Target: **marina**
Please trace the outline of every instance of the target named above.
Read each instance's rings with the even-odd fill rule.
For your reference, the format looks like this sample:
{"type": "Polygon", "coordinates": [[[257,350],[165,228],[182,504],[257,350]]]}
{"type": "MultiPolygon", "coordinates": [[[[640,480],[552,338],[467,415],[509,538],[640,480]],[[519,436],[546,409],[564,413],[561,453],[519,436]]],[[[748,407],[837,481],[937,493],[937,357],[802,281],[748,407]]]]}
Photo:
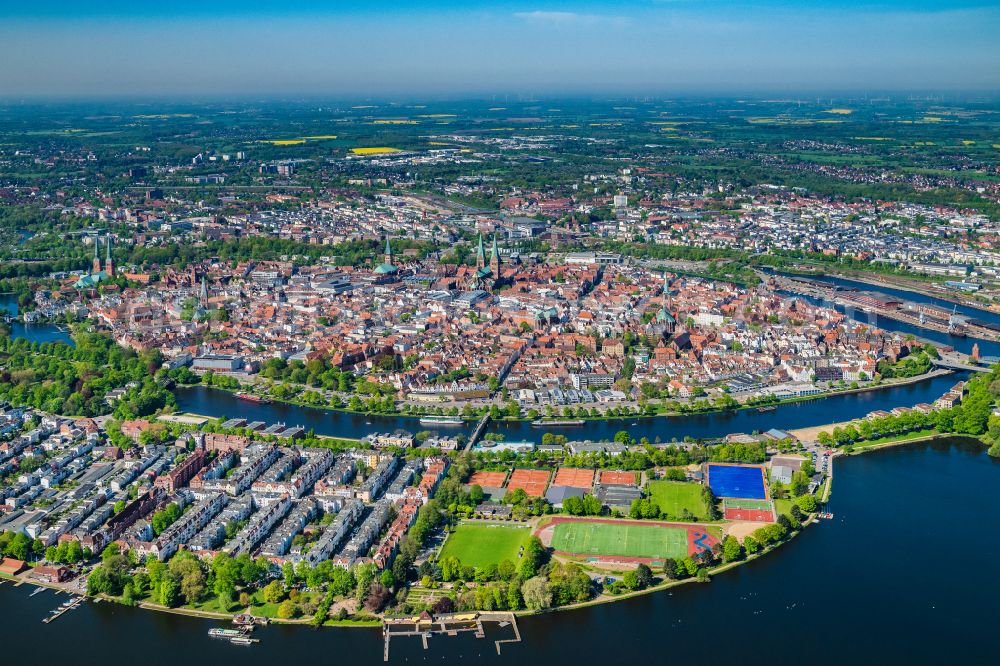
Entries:
{"type": "Polygon", "coordinates": [[[42,621],[44,624],[48,624],[63,616],[66,613],[75,609],[83,603],[85,597],[74,597],[72,600],[65,602],[58,607],[50,612],[50,616],[43,619],[42,621]]]}

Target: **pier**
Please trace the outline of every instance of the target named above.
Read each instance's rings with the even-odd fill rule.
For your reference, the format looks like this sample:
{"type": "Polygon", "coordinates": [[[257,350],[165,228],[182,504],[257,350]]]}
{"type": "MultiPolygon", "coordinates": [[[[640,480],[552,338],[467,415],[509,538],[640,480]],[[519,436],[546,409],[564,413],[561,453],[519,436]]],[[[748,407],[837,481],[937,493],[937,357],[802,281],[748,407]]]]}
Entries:
{"type": "Polygon", "coordinates": [[[496,652],[500,655],[502,643],[520,643],[521,639],[514,612],[488,612],[458,613],[434,616],[427,611],[416,617],[393,619],[384,619],[383,624],[383,659],[388,663],[391,639],[395,637],[419,636],[424,650],[429,649],[428,639],[437,633],[455,637],[461,632],[472,632],[476,638],[481,639],[486,637],[484,622],[495,623],[502,628],[510,626],[514,637],[495,640],[496,652]]]}
{"type": "Polygon", "coordinates": [[[71,610],[72,610],[79,606],[83,602],[84,598],[82,597],[76,597],[69,605],[60,607],[59,611],[43,619],[41,623],[47,624],[52,622],[71,610]]]}

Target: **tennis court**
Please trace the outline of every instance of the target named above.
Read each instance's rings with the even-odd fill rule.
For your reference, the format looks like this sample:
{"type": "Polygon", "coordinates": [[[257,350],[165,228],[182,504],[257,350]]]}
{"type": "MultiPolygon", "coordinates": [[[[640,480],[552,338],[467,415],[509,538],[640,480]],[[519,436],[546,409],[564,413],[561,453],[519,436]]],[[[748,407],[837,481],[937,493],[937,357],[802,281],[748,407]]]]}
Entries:
{"type": "Polygon", "coordinates": [[[608,470],[602,470],[600,473],[600,483],[604,485],[622,485],[633,486],[638,485],[637,473],[630,471],[608,470]]]}
{"type": "Polygon", "coordinates": [[[482,488],[501,488],[507,476],[507,472],[487,471],[477,471],[469,478],[467,486],[478,485],[482,488]]]}
{"type": "Polygon", "coordinates": [[[723,512],[726,520],[762,522],[775,522],[774,503],[768,500],[738,499],[729,498],[723,500],[723,512]]]}
{"type": "Polygon", "coordinates": [[[713,463],[708,465],[708,484],[712,491],[717,497],[724,498],[767,499],[768,495],[764,469],[760,466],[751,466],[713,463]]]}
{"type": "Polygon", "coordinates": [[[565,486],[584,489],[585,490],[592,490],[595,475],[594,470],[574,468],[567,468],[563,467],[558,469],[552,483],[555,486],[565,486]]]}
{"type": "Polygon", "coordinates": [[[517,489],[523,489],[528,496],[540,497],[544,494],[547,487],[550,473],[546,470],[514,469],[510,476],[507,486],[508,493],[517,489]]]}

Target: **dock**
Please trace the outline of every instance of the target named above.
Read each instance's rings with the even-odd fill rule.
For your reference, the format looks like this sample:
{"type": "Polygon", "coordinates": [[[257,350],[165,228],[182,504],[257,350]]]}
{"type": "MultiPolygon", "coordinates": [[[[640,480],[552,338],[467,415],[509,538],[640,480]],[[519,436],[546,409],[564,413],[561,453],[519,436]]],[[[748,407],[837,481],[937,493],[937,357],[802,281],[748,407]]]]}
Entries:
{"type": "Polygon", "coordinates": [[[67,612],[76,608],[83,602],[84,598],[82,597],[76,597],[70,605],[61,607],[59,611],[42,620],[43,624],[48,624],[59,618],[67,612]]]}
{"type": "Polygon", "coordinates": [[[428,639],[435,635],[457,636],[460,632],[472,632],[476,639],[486,638],[484,623],[496,623],[502,628],[510,626],[514,634],[513,638],[495,640],[496,651],[500,654],[502,644],[520,642],[521,638],[514,613],[505,612],[493,613],[458,613],[434,616],[426,612],[416,617],[396,619],[387,619],[383,621],[383,659],[388,663],[391,638],[397,637],[419,636],[424,650],[429,649],[428,639]]]}

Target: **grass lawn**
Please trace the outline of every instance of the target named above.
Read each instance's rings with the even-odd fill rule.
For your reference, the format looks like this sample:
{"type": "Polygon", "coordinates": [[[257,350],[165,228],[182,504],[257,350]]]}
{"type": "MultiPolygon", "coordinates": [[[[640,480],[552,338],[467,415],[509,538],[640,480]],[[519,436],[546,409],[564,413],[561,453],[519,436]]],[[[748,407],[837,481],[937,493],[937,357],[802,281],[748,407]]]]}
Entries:
{"type": "Polygon", "coordinates": [[[655,558],[684,558],[688,553],[687,528],[621,523],[615,524],[579,521],[560,523],[555,526],[552,543],[554,549],[569,553],[583,555],[621,556],[655,558]]]}
{"type": "Polygon", "coordinates": [[[449,535],[439,557],[455,557],[465,566],[484,567],[491,564],[497,564],[505,559],[517,564],[521,547],[526,543],[531,534],[531,528],[525,527],[492,524],[460,523],[453,533],[449,535]]]}
{"type": "Polygon", "coordinates": [[[700,520],[706,519],[708,515],[707,509],[702,499],[702,485],[695,483],[662,480],[660,481],[650,481],[649,488],[651,497],[658,506],[663,514],[674,519],[682,519],[685,509],[700,520]]]}
{"type": "Polygon", "coordinates": [[[794,503],[792,499],[774,499],[776,513],[779,515],[785,515],[790,517],[791,513],[791,508],[794,503]]]}
{"type": "Polygon", "coordinates": [[[932,428],[913,432],[883,437],[878,439],[860,442],[852,445],[854,450],[866,448],[882,444],[908,440],[933,435],[937,431],[932,428]]]}

